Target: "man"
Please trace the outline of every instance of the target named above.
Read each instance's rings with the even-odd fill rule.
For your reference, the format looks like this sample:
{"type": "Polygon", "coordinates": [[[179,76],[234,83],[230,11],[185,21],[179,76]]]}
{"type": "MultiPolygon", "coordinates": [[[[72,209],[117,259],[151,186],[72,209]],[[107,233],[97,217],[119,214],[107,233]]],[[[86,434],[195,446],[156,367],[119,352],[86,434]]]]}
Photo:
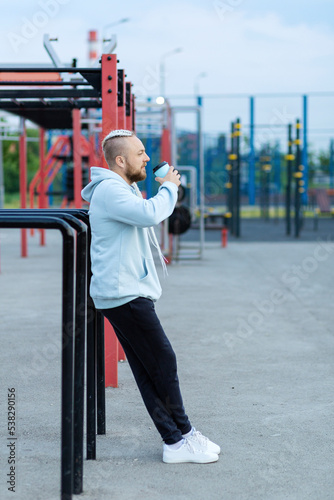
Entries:
{"type": "Polygon", "coordinates": [[[155,312],[154,303],[162,294],[150,247],[150,240],[162,256],[152,227],[170,216],[176,203],[180,176],[171,166],[165,178],[156,178],[160,185],[157,195],[148,200],[143,199],[135,183],[146,178],[146,164],[149,158],[141,141],[131,131],[117,129],[106,136],[102,144],[103,152],[109,169],[91,167],[91,181],[82,191],[82,197],[90,203],[89,214],[92,234],[91,255],[92,267],[91,296],[96,306],[110,322],[124,350],[146,407],[163,440],[163,461],[167,463],[195,462],[208,463],[217,461],[221,449],[193,428],[185,412],[179,386],[175,354],[155,312]]]}

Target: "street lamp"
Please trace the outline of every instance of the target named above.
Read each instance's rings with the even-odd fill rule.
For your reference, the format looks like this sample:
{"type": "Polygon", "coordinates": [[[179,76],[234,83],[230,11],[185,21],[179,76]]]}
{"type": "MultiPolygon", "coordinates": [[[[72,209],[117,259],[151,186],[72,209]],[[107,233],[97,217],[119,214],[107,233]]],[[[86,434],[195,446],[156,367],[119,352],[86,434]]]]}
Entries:
{"type": "Polygon", "coordinates": [[[199,83],[200,79],[208,76],[206,72],[200,72],[202,73],[198,74],[195,80],[194,87],[194,92],[195,96],[198,96],[199,94],[199,83]]]}
{"type": "Polygon", "coordinates": [[[160,62],[160,95],[161,97],[165,97],[165,79],[166,75],[165,70],[165,59],[170,56],[178,53],[182,52],[183,49],[179,47],[162,55],[160,62]]]}
{"type": "MultiPolygon", "coordinates": [[[[130,18],[123,18],[115,22],[114,22],[104,26],[102,31],[104,32],[105,30],[110,28],[130,21],[130,18]]],[[[103,42],[108,41],[110,41],[104,38],[103,37],[103,42]]]]}

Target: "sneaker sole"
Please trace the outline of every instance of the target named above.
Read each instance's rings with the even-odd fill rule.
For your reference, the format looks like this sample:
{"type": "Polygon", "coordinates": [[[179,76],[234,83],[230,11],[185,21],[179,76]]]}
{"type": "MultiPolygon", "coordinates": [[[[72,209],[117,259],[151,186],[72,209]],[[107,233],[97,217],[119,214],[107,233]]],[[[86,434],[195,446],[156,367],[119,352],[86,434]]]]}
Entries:
{"type": "Polygon", "coordinates": [[[213,463],[218,461],[219,457],[217,454],[216,456],[204,458],[202,460],[198,459],[191,460],[183,459],[176,460],[178,459],[170,459],[163,457],[163,462],[166,463],[172,464],[179,463],[195,463],[200,464],[213,463]]]}

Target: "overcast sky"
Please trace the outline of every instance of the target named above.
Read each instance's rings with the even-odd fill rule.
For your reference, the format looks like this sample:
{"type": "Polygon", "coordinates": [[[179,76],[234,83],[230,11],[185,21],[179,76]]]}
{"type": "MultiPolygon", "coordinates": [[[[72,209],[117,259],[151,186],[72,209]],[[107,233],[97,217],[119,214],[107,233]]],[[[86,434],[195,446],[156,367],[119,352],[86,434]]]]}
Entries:
{"type": "MultiPolygon", "coordinates": [[[[69,62],[76,56],[80,65],[86,65],[88,52],[87,39],[89,30],[96,29],[101,37],[116,32],[118,40],[117,54],[137,94],[146,95],[159,95],[159,65],[162,55],[180,46],[182,52],[166,58],[166,93],[170,95],[193,95],[195,82],[201,71],[208,74],[199,81],[200,93],[205,95],[227,93],[296,92],[334,91],[334,0],[175,0],[155,2],[147,0],[135,1],[119,1],[97,0],[86,2],[75,0],[31,0],[23,2],[18,0],[1,1],[1,27],[0,62],[50,62],[42,44],[44,32],[58,38],[55,48],[62,62],[69,62]],[[107,25],[123,18],[130,18],[129,22],[107,29],[107,25]]],[[[222,109],[224,126],[239,113],[247,120],[248,106],[247,99],[213,102],[205,101],[206,113],[205,118],[207,130],[217,130],[219,123],[216,109],[222,109]]],[[[257,111],[262,120],[270,121],[277,112],[295,115],[300,114],[300,100],[287,98],[274,104],[259,103],[257,111]]],[[[334,97],[313,101],[314,128],[319,128],[322,122],[328,128],[333,127],[334,97]]]]}

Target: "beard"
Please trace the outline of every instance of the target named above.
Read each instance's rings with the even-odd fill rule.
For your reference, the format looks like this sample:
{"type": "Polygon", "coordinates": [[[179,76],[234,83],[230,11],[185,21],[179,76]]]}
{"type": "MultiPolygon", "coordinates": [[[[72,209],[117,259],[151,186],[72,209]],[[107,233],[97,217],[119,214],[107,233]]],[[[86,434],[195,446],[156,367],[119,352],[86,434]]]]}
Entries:
{"type": "Polygon", "coordinates": [[[127,168],[125,174],[130,183],[137,182],[139,182],[146,179],[147,175],[146,170],[144,169],[139,169],[141,170],[136,169],[130,165],[127,165],[127,168]]]}

